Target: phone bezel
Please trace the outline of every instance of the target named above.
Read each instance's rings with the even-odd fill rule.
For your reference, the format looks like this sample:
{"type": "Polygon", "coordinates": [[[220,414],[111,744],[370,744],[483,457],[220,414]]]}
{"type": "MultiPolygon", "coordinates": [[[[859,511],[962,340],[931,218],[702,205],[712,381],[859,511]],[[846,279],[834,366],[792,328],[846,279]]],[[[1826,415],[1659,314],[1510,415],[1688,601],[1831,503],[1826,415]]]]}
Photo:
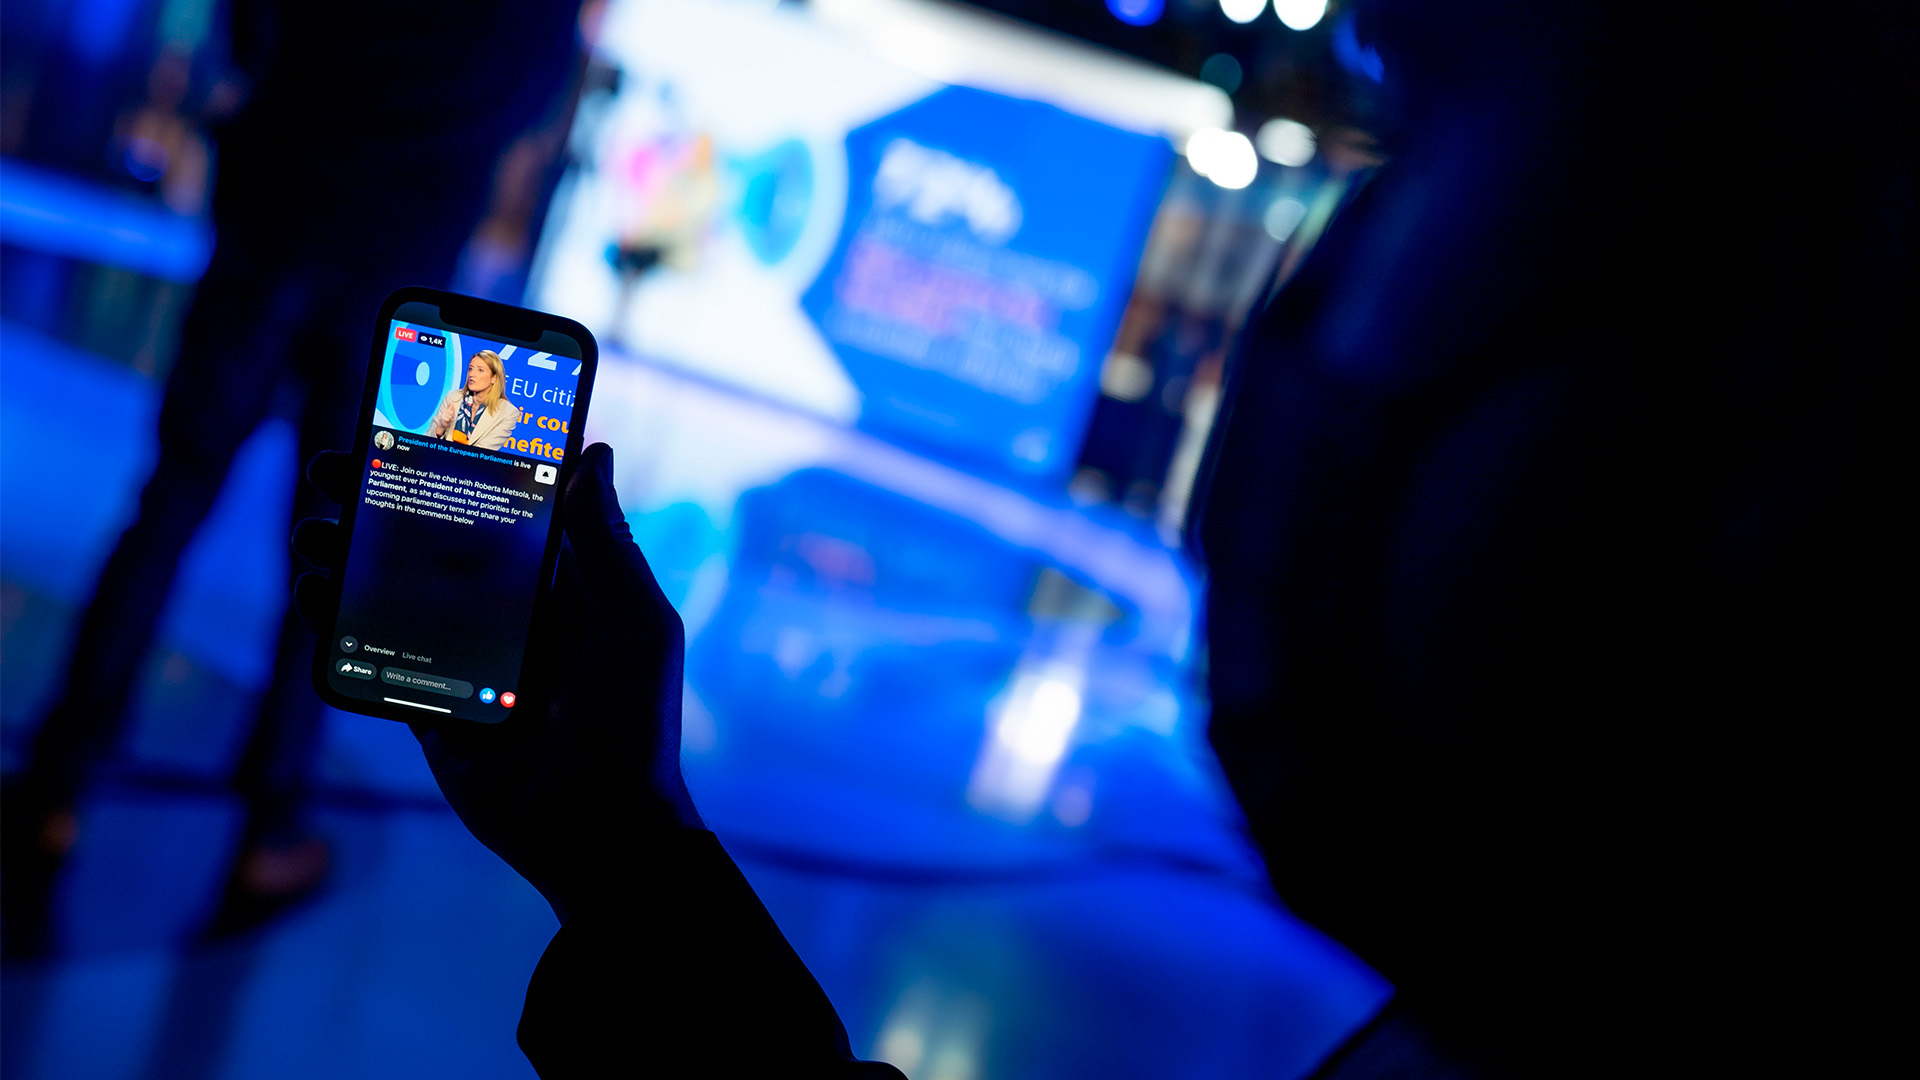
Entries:
{"type": "MultiPolygon", "coordinates": [[[[560,316],[420,286],[407,286],[383,299],[377,314],[352,450],[354,462],[367,461],[385,360],[387,334],[399,308],[412,302],[438,306],[442,323],[454,330],[515,344],[531,344],[549,330],[574,340],[580,347],[581,372],[556,479],[553,504],[533,605],[533,625],[540,625],[550,603],[555,570],[563,538],[564,493],[584,445],[584,430],[597,372],[598,344],[585,325],[560,316]]],[[[457,716],[431,714],[340,694],[330,684],[334,645],[340,634],[338,613],[317,640],[311,680],[322,701],[337,709],[407,723],[505,723],[526,704],[545,701],[552,660],[530,640],[524,651],[515,709],[502,711],[497,721],[477,721],[457,716]]],[[[340,539],[334,564],[324,568],[338,585],[346,567],[366,478],[365,469],[358,469],[354,489],[339,513],[340,539]]]]}

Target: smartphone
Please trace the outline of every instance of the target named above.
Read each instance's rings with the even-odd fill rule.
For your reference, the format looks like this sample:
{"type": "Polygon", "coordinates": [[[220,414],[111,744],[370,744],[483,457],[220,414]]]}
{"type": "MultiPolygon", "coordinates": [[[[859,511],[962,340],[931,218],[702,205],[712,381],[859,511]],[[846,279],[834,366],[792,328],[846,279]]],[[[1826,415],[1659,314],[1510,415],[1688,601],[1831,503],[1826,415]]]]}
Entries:
{"type": "Polygon", "coordinates": [[[339,584],[339,614],[317,645],[313,680],[322,700],[340,709],[404,721],[504,722],[542,680],[528,637],[548,598],[562,536],[558,502],[579,453],[597,362],[597,344],[588,329],[566,318],[425,288],[404,288],[387,297],[378,312],[353,452],[360,468],[353,495],[342,507],[343,554],[333,571],[339,584]]]}

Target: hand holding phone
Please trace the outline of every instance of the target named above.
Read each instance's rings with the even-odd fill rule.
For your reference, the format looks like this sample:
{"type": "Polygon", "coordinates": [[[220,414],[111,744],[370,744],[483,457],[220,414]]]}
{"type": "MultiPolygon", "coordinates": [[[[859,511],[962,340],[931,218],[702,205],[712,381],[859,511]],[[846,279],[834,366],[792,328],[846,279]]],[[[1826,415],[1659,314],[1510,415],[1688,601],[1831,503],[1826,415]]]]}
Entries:
{"type": "MultiPolygon", "coordinates": [[[[412,724],[443,793],[472,833],[542,892],[562,920],[596,896],[629,887],[644,845],[675,829],[702,828],[678,769],[683,629],[631,536],[612,484],[612,454],[603,443],[583,451],[561,499],[564,539],[551,599],[531,633],[555,673],[550,690],[517,705],[511,722],[493,725],[423,721],[412,724]]],[[[296,584],[296,607],[304,621],[317,629],[333,625],[339,596],[333,579],[312,571],[296,584]]],[[[337,566],[341,531],[334,522],[307,521],[294,533],[295,552],[317,567],[337,566]]],[[[359,465],[350,454],[323,454],[310,465],[309,477],[328,498],[350,497],[359,465]]]]}
{"type": "Polygon", "coordinates": [[[560,317],[428,289],[408,288],[387,297],[377,315],[354,450],[317,457],[309,477],[343,508],[339,522],[305,522],[295,535],[296,550],[329,575],[302,577],[295,599],[319,638],[312,674],[317,693],[335,707],[410,723],[445,794],[474,834],[536,885],[561,914],[636,862],[625,843],[653,830],[698,823],[678,770],[682,630],[632,539],[611,484],[610,450],[601,445],[584,454],[581,432],[597,366],[597,346],[586,328],[560,317]]]}

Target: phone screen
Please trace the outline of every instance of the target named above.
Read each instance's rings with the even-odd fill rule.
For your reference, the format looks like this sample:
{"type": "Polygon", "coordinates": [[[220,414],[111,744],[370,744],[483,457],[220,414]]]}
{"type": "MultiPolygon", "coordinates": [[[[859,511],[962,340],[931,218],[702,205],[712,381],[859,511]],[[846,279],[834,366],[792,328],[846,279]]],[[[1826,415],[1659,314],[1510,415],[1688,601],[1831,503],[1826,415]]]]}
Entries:
{"type": "Polygon", "coordinates": [[[575,429],[582,372],[591,362],[577,340],[553,331],[528,344],[501,340],[443,322],[435,304],[400,304],[384,328],[384,352],[361,462],[363,473],[341,578],[339,610],[325,679],[335,694],[365,702],[378,714],[499,722],[509,718],[521,691],[528,637],[551,552],[549,538],[570,433],[575,429]]]}

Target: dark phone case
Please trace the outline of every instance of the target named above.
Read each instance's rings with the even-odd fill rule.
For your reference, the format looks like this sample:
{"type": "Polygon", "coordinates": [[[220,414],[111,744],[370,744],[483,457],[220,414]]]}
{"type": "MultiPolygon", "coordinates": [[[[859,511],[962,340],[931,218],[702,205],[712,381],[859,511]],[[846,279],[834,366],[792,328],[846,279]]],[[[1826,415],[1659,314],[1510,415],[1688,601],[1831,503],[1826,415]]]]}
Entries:
{"type": "MultiPolygon", "coordinates": [[[[410,303],[434,304],[441,310],[441,321],[456,329],[512,343],[532,345],[549,329],[575,340],[581,348],[581,364],[572,415],[554,490],[554,501],[533,606],[533,623],[538,626],[547,606],[562,537],[563,494],[584,446],[584,429],[597,370],[598,344],[587,327],[564,317],[418,286],[399,289],[384,299],[377,314],[352,452],[356,461],[366,461],[384,366],[387,331],[400,306],[410,303]]],[[[341,634],[336,615],[334,623],[324,628],[317,641],[311,676],[316,691],[325,703],[342,710],[409,723],[432,722],[471,723],[458,717],[436,716],[339,694],[328,684],[334,644],[341,634]]],[[[323,568],[339,582],[346,566],[366,476],[363,468],[350,499],[342,506],[339,521],[342,539],[335,564],[323,568]]],[[[550,664],[538,649],[527,648],[517,692],[523,702],[544,700],[550,664]]],[[[499,723],[512,715],[503,711],[499,723]]]]}

